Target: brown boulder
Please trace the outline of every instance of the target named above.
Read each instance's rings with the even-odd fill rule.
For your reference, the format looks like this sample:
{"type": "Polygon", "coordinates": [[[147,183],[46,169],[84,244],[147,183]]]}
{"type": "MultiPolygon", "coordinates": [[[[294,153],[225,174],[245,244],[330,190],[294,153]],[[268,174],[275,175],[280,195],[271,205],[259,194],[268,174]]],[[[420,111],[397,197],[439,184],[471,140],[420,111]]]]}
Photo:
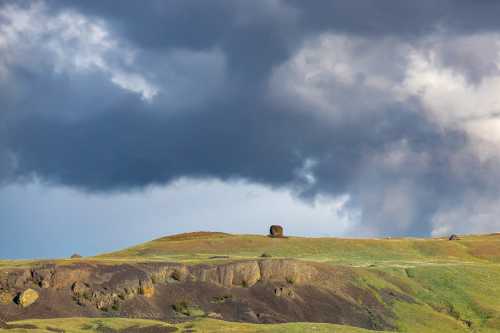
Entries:
{"type": "Polygon", "coordinates": [[[17,296],[17,303],[20,305],[24,308],[29,306],[36,302],[38,300],[39,296],[38,292],[30,288],[21,293],[17,296]]]}
{"type": "Polygon", "coordinates": [[[282,237],[284,236],[283,231],[283,227],[279,225],[272,225],[270,228],[270,236],[273,237],[282,237]]]}

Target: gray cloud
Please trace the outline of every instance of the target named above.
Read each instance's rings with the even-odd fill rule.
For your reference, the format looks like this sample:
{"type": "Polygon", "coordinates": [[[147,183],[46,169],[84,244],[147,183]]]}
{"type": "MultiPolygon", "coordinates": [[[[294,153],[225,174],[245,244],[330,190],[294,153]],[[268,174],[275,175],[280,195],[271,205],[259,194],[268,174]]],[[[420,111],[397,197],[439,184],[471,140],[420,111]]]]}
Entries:
{"type": "MultiPolygon", "coordinates": [[[[496,49],[487,47],[499,28],[495,15],[500,4],[483,1],[420,1],[412,4],[395,1],[332,2],[238,1],[151,1],[146,4],[133,1],[121,2],[119,7],[114,1],[51,1],[30,13],[44,22],[23,27],[5,17],[1,22],[0,36],[25,43],[4,56],[0,64],[6,74],[0,81],[1,122],[0,175],[5,183],[35,177],[89,191],[105,192],[138,189],[151,184],[165,184],[181,177],[231,179],[240,178],[275,187],[291,188],[306,201],[318,195],[349,196],[348,210],[363,212],[360,224],[352,231],[361,234],[426,234],[449,231],[455,208],[473,199],[488,202],[474,206],[489,208],[499,190],[490,179],[498,179],[496,154],[483,159],[477,151],[477,142],[452,110],[447,109],[451,102],[419,92],[428,90],[429,80],[411,77],[409,71],[419,64],[441,79],[449,72],[463,75],[465,90],[479,82],[495,68],[496,49]],[[461,47],[464,43],[479,48],[484,56],[461,47]],[[431,49],[439,58],[435,64],[426,52],[431,49]],[[91,39],[78,39],[80,33],[90,34],[91,39]],[[66,38],[60,31],[77,31],[66,38]],[[312,50],[300,62],[303,50],[312,50]],[[467,36],[454,43],[445,40],[467,36]],[[440,111],[447,112],[445,122],[440,111]]],[[[11,8],[20,13],[28,13],[33,3],[26,2],[11,8]]],[[[480,116],[492,117],[491,110],[480,116]]],[[[485,220],[474,218],[475,224],[485,220]]]]}

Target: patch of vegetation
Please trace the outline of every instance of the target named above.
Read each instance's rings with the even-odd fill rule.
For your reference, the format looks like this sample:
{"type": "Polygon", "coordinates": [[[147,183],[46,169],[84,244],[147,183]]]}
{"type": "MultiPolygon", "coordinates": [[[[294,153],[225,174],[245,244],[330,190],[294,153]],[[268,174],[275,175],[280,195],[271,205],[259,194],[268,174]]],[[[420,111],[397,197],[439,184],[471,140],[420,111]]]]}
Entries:
{"type": "MultiPolygon", "coordinates": [[[[33,325],[34,329],[27,332],[40,333],[54,333],[47,328],[49,327],[73,333],[108,332],[138,333],[141,332],[160,332],[158,328],[164,328],[165,332],[173,332],[173,328],[180,332],[184,331],[210,333],[302,333],[306,332],[323,333],[390,333],[382,331],[374,331],[341,325],[328,324],[306,323],[270,324],[271,325],[228,322],[204,318],[189,322],[172,325],[159,321],[136,319],[112,318],[94,319],[96,318],[62,318],[60,319],[30,320],[17,322],[14,324],[28,324],[33,325]],[[150,328],[156,328],[154,331],[150,328]]],[[[23,333],[27,330],[4,330],[0,329],[2,333],[23,333]]]]}
{"type": "Polygon", "coordinates": [[[233,299],[232,295],[226,294],[228,295],[217,296],[212,299],[211,303],[216,304],[222,304],[231,301],[233,299]]]}
{"type": "Polygon", "coordinates": [[[407,277],[410,278],[415,278],[415,270],[412,268],[406,268],[405,271],[407,277]]]}
{"type": "Polygon", "coordinates": [[[172,306],[173,310],[178,314],[189,317],[200,317],[205,316],[205,312],[198,306],[196,305],[192,305],[185,301],[181,301],[176,303],[172,306]]]}

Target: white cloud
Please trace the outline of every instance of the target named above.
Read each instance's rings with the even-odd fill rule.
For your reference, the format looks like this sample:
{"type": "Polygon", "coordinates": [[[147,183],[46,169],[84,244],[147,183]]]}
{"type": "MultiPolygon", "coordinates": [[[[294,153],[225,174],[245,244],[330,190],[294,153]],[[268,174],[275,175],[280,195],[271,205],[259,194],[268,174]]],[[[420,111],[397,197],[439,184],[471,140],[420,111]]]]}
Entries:
{"type": "Polygon", "coordinates": [[[468,134],[499,143],[500,93],[500,34],[483,33],[469,36],[448,36],[438,34],[411,42],[388,38],[380,39],[371,39],[338,34],[326,34],[308,42],[286,63],[276,68],[270,82],[271,93],[278,98],[285,97],[308,106],[307,110],[338,119],[352,113],[361,116],[369,112],[383,111],[391,104],[408,102],[414,97],[422,103],[426,117],[440,126],[465,130],[468,134]],[[480,79],[471,79],[471,72],[480,79]]]}
{"type": "Polygon", "coordinates": [[[137,74],[124,72],[117,70],[112,73],[111,81],[122,88],[140,94],[142,98],[148,101],[152,100],[158,92],[158,88],[153,86],[141,76],[137,74]]]}
{"type": "Polygon", "coordinates": [[[293,103],[299,103],[307,105],[307,109],[320,115],[335,119],[360,116],[365,112],[375,112],[385,105],[400,101],[400,88],[397,83],[401,76],[400,68],[395,67],[391,71],[391,65],[395,64],[403,58],[408,49],[408,45],[389,38],[375,41],[366,38],[337,34],[324,34],[318,38],[307,42],[289,61],[276,68],[270,80],[270,92],[277,98],[292,99],[293,103]]]}
{"type": "Polygon", "coordinates": [[[103,21],[87,17],[72,11],[64,11],[54,16],[50,15],[43,2],[33,2],[29,7],[21,7],[14,5],[6,5],[0,8],[0,78],[6,79],[9,67],[15,64],[19,64],[30,67],[35,70],[45,65],[52,67],[57,72],[75,72],[98,71],[108,76],[109,80],[121,88],[140,95],[145,101],[151,101],[159,93],[159,88],[147,78],[147,74],[134,70],[135,50],[118,40],[103,21]]]}
{"type": "Polygon", "coordinates": [[[363,117],[368,113],[381,112],[398,103],[408,103],[413,99],[419,101],[423,107],[424,116],[430,121],[444,128],[466,131],[471,140],[472,148],[483,160],[500,151],[500,50],[500,34],[483,33],[466,36],[445,36],[438,34],[411,43],[394,39],[371,39],[335,34],[327,34],[306,43],[288,62],[276,68],[270,82],[271,93],[277,98],[284,98],[305,105],[306,110],[339,121],[363,117]],[[490,145],[485,149],[485,141],[490,145]]]}
{"type": "Polygon", "coordinates": [[[485,33],[439,40],[435,37],[414,48],[408,56],[409,60],[402,88],[408,96],[417,96],[424,107],[428,119],[443,127],[465,131],[469,138],[469,147],[483,163],[500,156],[500,34],[485,33]],[[480,78],[471,78],[471,73],[480,78]]]}
{"type": "MultiPolygon", "coordinates": [[[[409,56],[410,62],[406,72],[406,77],[402,87],[410,94],[418,96],[424,104],[429,115],[434,120],[444,126],[465,127],[471,122],[475,122],[479,119],[495,117],[500,114],[500,77],[500,73],[495,76],[487,76],[478,83],[468,81],[465,73],[439,63],[435,54],[439,50],[423,50],[415,49],[409,56]]],[[[496,42],[495,38],[492,43],[496,42]]]]}

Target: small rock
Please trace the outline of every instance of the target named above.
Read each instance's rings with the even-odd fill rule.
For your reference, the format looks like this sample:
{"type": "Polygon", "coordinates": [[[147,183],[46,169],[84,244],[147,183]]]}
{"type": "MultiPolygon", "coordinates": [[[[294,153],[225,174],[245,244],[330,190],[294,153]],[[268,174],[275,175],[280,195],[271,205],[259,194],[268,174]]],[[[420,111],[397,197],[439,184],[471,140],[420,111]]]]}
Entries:
{"type": "Polygon", "coordinates": [[[214,312],[211,312],[207,314],[207,317],[214,319],[223,319],[223,318],[222,314],[214,312]]]}
{"type": "Polygon", "coordinates": [[[1,320],[0,321],[0,329],[7,329],[9,328],[8,324],[1,320]]]}
{"type": "Polygon", "coordinates": [[[19,294],[17,298],[17,303],[20,305],[24,308],[28,307],[34,303],[38,300],[39,296],[38,292],[30,288],[19,294]]]}
{"type": "Polygon", "coordinates": [[[457,240],[461,239],[455,234],[453,234],[449,236],[448,240],[452,241],[453,240],[457,240]]]}
{"type": "Polygon", "coordinates": [[[283,231],[283,227],[279,225],[272,225],[270,228],[270,236],[273,237],[282,237],[284,236],[283,231]]]}
{"type": "Polygon", "coordinates": [[[78,259],[83,257],[79,254],[76,253],[70,256],[72,257],[69,258],[74,259],[78,259]]]}

